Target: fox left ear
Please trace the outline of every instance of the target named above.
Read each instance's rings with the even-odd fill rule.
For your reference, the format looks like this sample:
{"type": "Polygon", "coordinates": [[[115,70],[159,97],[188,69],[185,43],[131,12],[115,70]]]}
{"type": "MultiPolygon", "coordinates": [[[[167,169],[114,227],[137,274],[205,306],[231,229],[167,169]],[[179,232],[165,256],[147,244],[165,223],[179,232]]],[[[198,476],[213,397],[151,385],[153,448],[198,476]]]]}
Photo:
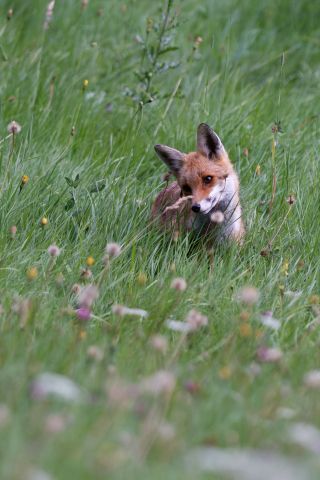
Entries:
{"type": "Polygon", "coordinates": [[[183,164],[184,154],[178,150],[172,148],[165,145],[155,145],[154,148],[156,152],[159,157],[169,168],[171,172],[177,175],[183,164]]]}
{"type": "Polygon", "coordinates": [[[197,149],[206,155],[210,160],[215,156],[224,151],[224,147],[218,135],[205,123],[201,123],[198,127],[197,132],[197,149]]]}

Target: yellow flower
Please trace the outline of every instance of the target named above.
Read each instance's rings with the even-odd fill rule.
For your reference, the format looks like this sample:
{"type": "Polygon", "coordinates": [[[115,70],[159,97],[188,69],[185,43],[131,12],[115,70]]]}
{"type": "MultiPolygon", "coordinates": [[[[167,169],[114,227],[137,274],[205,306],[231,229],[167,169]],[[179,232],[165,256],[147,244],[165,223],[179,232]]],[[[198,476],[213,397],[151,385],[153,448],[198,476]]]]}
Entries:
{"type": "Polygon", "coordinates": [[[46,217],[42,217],[40,222],[42,226],[46,226],[48,223],[48,218],[46,217]]]}
{"type": "Polygon", "coordinates": [[[27,276],[28,280],[30,280],[31,281],[36,279],[38,275],[38,271],[36,267],[31,267],[29,268],[28,268],[27,272],[27,276]]]}
{"type": "Polygon", "coordinates": [[[88,86],[89,84],[89,80],[85,79],[84,81],[83,79],[83,87],[84,91],[88,86]]]}
{"type": "Polygon", "coordinates": [[[95,261],[95,260],[92,256],[88,256],[86,260],[86,263],[88,267],[90,267],[94,265],[95,261]]]}
{"type": "Polygon", "coordinates": [[[260,164],[257,164],[255,171],[255,172],[258,177],[261,173],[261,169],[260,164]]]}
{"type": "Polygon", "coordinates": [[[27,183],[28,183],[29,179],[29,176],[27,175],[23,175],[21,179],[21,184],[24,185],[27,183]]]}
{"type": "Polygon", "coordinates": [[[220,378],[220,379],[225,380],[229,379],[231,377],[232,371],[230,367],[228,366],[224,366],[219,370],[218,374],[220,378]]]}

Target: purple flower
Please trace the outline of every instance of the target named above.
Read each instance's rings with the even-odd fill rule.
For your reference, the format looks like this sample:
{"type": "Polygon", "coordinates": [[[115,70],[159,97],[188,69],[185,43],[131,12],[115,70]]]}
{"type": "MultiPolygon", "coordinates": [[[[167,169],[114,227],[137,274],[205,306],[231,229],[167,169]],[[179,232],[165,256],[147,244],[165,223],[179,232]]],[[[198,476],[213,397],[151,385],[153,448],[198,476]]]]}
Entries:
{"type": "Polygon", "coordinates": [[[91,312],[89,308],[83,307],[79,307],[81,308],[76,309],[76,314],[78,319],[82,321],[88,321],[91,317],[91,312]]]}

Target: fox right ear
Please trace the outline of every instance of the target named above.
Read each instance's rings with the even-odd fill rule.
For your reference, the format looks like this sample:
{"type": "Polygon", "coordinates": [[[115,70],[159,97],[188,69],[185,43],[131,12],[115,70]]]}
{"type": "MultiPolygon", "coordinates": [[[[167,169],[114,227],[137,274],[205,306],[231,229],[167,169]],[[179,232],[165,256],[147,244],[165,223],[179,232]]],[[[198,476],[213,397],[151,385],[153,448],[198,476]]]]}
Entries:
{"type": "Polygon", "coordinates": [[[177,174],[181,168],[183,163],[184,155],[184,154],[177,150],[173,148],[163,145],[155,145],[154,147],[156,152],[159,157],[169,168],[172,173],[177,174]]]}

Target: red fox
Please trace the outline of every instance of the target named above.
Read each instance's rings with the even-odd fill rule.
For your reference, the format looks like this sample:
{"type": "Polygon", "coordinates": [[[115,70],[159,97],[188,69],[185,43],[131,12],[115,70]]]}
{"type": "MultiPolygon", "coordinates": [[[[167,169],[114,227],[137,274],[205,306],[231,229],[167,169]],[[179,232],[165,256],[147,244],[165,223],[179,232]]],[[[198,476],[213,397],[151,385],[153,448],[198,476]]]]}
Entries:
{"type": "Polygon", "coordinates": [[[168,166],[171,173],[175,176],[176,180],[159,193],[154,202],[152,209],[153,218],[158,218],[163,226],[179,233],[181,229],[194,230],[203,233],[212,233],[214,240],[220,243],[229,239],[241,243],[245,233],[239,197],[239,182],[238,177],[230,161],[227,153],[219,137],[208,125],[201,123],[197,130],[197,151],[185,154],[173,148],[163,145],[155,145],[155,151],[162,161],[168,166]]]}

